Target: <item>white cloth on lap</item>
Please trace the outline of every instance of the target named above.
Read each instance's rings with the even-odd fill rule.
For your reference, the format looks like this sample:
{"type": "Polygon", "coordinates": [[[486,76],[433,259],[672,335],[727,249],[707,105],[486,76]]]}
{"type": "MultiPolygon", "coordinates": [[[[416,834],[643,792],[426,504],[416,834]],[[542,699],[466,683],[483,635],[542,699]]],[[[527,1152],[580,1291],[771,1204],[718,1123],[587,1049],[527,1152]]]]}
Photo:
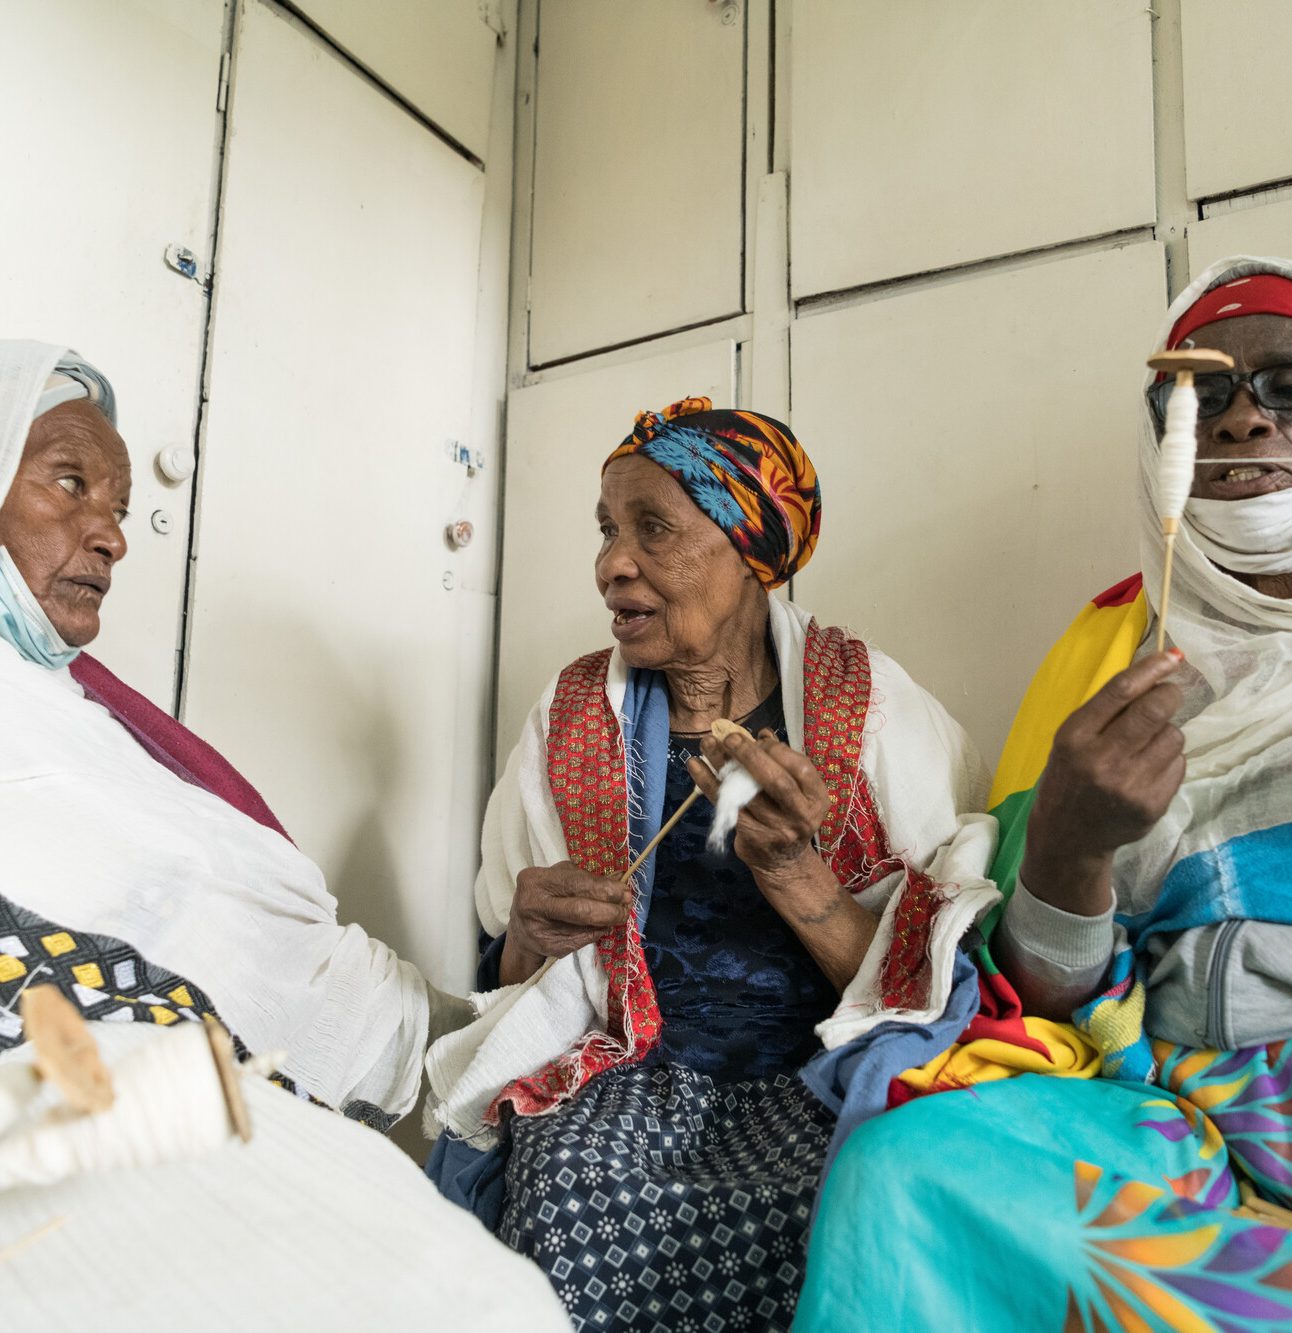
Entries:
{"type": "MultiPolygon", "coordinates": [[[[376,1329],[436,1329],[482,1333],[568,1333],[569,1322],[543,1273],[488,1234],[478,1221],[440,1195],[411,1160],[384,1137],[256,1079],[242,1081],[254,1129],[250,1144],[233,1141],[202,1159],[8,1190],[0,1207],[0,1252],[60,1217],[65,1223],[0,1261],[5,1323],[15,1329],[145,1329],[174,1327],[197,1331],[308,1329],[320,1333],[376,1329]]],[[[110,1066],[147,1030],[98,1023],[91,1028],[110,1066]]],[[[28,1058],[25,1047],[0,1056],[0,1063],[28,1058]]]]}
{"type": "Polygon", "coordinates": [[[319,868],[287,839],[158,764],[105,709],[87,700],[66,669],[52,671],[25,661],[8,643],[0,642],[0,892],[60,926],[119,938],[155,964],[180,975],[206,992],[223,1018],[254,1052],[287,1051],[281,1066],[304,1089],[334,1107],[365,1100],[392,1114],[406,1114],[416,1100],[431,1018],[439,1032],[459,1020],[446,1012],[457,1002],[432,993],[438,1009],[432,1016],[426,982],[417,970],[355,925],[341,926],[319,868]]]}

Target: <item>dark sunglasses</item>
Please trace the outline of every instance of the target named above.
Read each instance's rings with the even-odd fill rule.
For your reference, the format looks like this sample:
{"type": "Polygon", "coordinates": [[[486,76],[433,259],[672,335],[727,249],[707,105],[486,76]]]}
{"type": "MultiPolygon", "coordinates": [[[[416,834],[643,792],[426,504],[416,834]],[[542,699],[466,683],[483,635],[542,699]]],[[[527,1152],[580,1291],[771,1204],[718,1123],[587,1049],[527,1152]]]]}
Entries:
{"type": "MultiPolygon", "coordinates": [[[[1242,374],[1221,372],[1196,375],[1194,381],[1198,397],[1199,419],[1216,418],[1227,410],[1239,385],[1250,384],[1252,393],[1259,406],[1268,411],[1282,413],[1292,412],[1292,364],[1281,364],[1242,374]]],[[[1145,393],[1159,425],[1164,423],[1168,398],[1174,386],[1174,378],[1153,384],[1145,393]]]]}

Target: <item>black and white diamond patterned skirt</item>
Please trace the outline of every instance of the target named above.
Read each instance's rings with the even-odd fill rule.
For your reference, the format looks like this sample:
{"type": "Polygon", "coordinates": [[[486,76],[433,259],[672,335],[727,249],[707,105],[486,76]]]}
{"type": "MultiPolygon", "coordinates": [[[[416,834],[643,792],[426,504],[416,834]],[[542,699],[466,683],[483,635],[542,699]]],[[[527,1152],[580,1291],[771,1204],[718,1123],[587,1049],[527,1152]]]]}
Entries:
{"type": "Polygon", "coordinates": [[[568,1106],[548,1116],[512,1121],[513,1146],[506,1174],[506,1202],[498,1234],[510,1247],[532,1258],[547,1273],[580,1333],[606,1329],[651,1333],[723,1333],[727,1330],[788,1330],[804,1272],[807,1224],[835,1119],[791,1074],[724,1086],[679,1065],[612,1070],[596,1079],[568,1106]]]}

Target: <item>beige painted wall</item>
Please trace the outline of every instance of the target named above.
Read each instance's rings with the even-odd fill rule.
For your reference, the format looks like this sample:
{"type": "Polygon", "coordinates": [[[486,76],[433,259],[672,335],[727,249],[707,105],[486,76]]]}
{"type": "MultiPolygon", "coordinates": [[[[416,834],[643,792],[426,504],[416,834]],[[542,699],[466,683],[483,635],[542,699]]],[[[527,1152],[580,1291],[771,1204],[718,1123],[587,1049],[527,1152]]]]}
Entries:
{"type": "Polygon", "coordinates": [[[465,991],[474,973],[473,882],[490,761],[508,295],[515,59],[513,0],[301,0],[301,16],[267,0],[7,0],[0,4],[0,121],[23,132],[1,133],[0,320],[5,335],[69,342],[114,378],[135,475],[129,556],[116,577],[96,655],[164,707],[174,708],[185,650],[181,715],[256,783],[302,847],[321,864],[346,918],[381,936],[440,984],[465,991]],[[192,480],[169,482],[153,464],[160,450],[198,440],[199,472],[192,480]],[[172,270],[162,258],[171,244],[191,250],[198,280],[172,270]],[[456,518],[475,523],[474,543],[452,550],[443,533],[456,518]]]}
{"type": "Polygon", "coordinates": [[[714,81],[660,77],[645,93],[599,109],[593,133],[615,188],[580,197],[577,215],[555,217],[550,201],[579,170],[584,139],[552,134],[543,96],[558,71],[561,108],[595,99],[619,53],[610,26],[578,22],[587,0],[522,0],[509,447],[522,464],[507,482],[504,568],[526,570],[525,597],[502,596],[498,764],[548,669],[608,639],[590,583],[585,499],[596,479],[581,472],[537,495],[528,479],[548,467],[589,471],[629,427],[635,410],[693,393],[705,375],[689,350],[734,341],[737,370],[732,402],[777,413],[786,408],[821,472],[825,509],[819,553],[793,588],[799,602],[872,638],[940,696],[994,763],[1020,692],[1049,644],[1084,601],[1137,566],[1130,488],[1142,363],[1163,305],[1205,262],[1232,250],[1292,251],[1292,106],[1274,73],[1254,78],[1232,33],[1260,33],[1252,59],[1274,61],[1292,42],[1292,6],[1276,0],[1095,0],[1068,7],[1025,0],[767,0],[635,8],[633,34],[648,49],[731,51],[732,29],[743,38],[743,135],[712,106],[714,81]],[[718,224],[733,170],[743,170],[743,218],[736,238],[718,224]],[[744,293],[734,313],[715,284],[739,260],[744,293]],[[595,320],[569,296],[586,289],[595,271],[595,320]],[[572,457],[562,443],[572,429],[581,443],[572,457]]]}

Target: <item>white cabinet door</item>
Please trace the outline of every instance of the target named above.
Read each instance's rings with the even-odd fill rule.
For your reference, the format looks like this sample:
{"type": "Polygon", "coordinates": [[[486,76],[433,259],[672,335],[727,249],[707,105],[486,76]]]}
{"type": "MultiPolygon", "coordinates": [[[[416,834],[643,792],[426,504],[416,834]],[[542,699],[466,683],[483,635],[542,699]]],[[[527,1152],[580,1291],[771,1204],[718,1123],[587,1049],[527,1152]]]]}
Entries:
{"type": "Polygon", "coordinates": [[[791,23],[792,294],[802,297],[1150,223],[1155,216],[1150,8],[1141,0],[1085,0],[1079,5],[1013,0],[793,0],[791,23]]]}
{"type": "Polygon", "coordinates": [[[503,11],[513,7],[498,0],[365,0],[297,0],[297,8],[354,58],[482,161],[486,154],[497,36],[487,19],[502,27],[503,11]]]}
{"type": "Polygon", "coordinates": [[[600,468],[606,457],[631,432],[638,410],[658,409],[688,396],[708,396],[719,407],[735,403],[735,344],[724,340],[610,367],[591,370],[519,389],[510,394],[498,680],[497,765],[500,772],[528,714],[551,677],[574,658],[612,644],[608,615],[596,589],[593,567],[600,541],[594,514],[600,490],[600,468]]]}
{"type": "Polygon", "coordinates": [[[1150,242],[946,284],[803,319],[792,327],[793,425],[819,470],[823,494],[822,534],[814,559],[794,581],[794,596],[825,622],[846,623],[895,657],[967,727],[992,764],[1023,691],[1048,647],[1085,601],[1138,568],[1134,497],[1144,358],[1165,304],[1163,254],[1150,242]]]}
{"type": "Polygon", "coordinates": [[[1285,0],[1181,0],[1187,188],[1190,199],[1203,198],[1292,177],[1292,83],[1288,79],[1287,62],[1292,36],[1292,6],[1285,0]]]}
{"type": "Polygon", "coordinates": [[[304,26],[255,0],[240,5],[210,367],[210,405],[202,447],[201,500],[184,717],[255,780],[300,845],[323,866],[345,918],[357,919],[444,984],[466,984],[475,942],[470,892],[480,828],[476,775],[486,764],[494,597],[462,591],[444,535],[469,478],[446,454],[446,441],[468,441],[483,175],[323,46],[304,26]]]}
{"type": "Polygon", "coordinates": [[[1233,255],[1278,256],[1292,255],[1292,201],[1285,200],[1277,203],[1239,209],[1188,226],[1188,248],[1191,277],[1196,278],[1212,263],[1233,255]]]}
{"type": "Polygon", "coordinates": [[[605,0],[540,0],[531,268],[529,364],[538,365],[730,315],[742,309],[743,115],[744,22],[723,23],[724,7],[704,0],[652,0],[648,3],[609,3],[605,0]]]}
{"type": "Polygon", "coordinates": [[[103,633],[90,650],[162,708],[173,708],[186,566],[191,483],[169,484],[153,466],[157,452],[170,445],[193,445],[207,304],[201,285],[167,269],[162,257],[171,242],[189,248],[208,268],[224,3],[214,0],[4,0],[0,7],[0,324],[6,337],[28,337],[71,345],[105,371],[118,391],[121,431],[131,451],[134,480],[128,554],[105,604],[103,633]],[[164,536],[150,522],[156,511],[170,516],[164,536]]]}

